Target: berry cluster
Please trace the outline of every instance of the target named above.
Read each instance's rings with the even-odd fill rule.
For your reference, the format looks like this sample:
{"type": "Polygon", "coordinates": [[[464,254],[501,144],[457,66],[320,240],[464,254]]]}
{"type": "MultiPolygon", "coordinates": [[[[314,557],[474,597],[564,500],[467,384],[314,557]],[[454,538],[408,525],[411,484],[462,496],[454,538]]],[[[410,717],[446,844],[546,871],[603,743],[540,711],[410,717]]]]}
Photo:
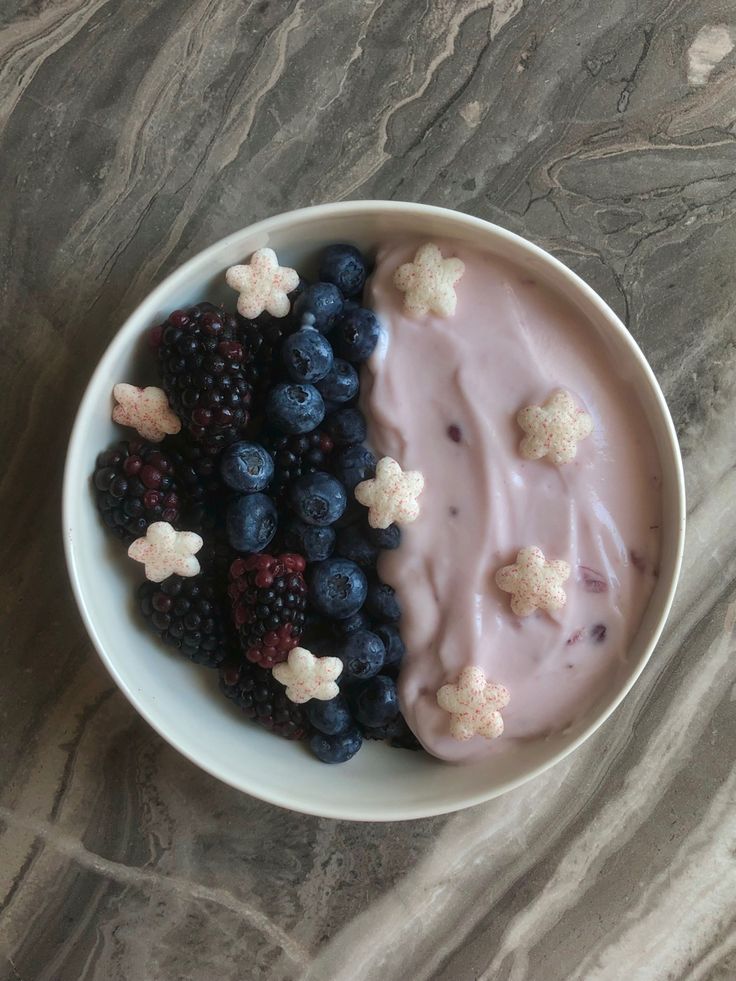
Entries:
{"type": "Polygon", "coordinates": [[[380,551],[400,546],[399,527],[373,530],[353,494],[357,484],[375,475],[376,459],[366,446],[367,424],[359,408],[360,366],[376,347],[381,327],[372,311],[359,305],[367,273],[365,258],[353,246],[335,245],[322,252],[318,282],[300,284],[289,296],[290,312],[283,318],[266,311],[252,320],[208,303],[173,312],[150,334],[164,391],[182,423],[182,431],[155,444],[138,441],[118,444],[99,456],[93,480],[104,524],[128,544],[156,521],[167,521],[177,529],[195,531],[204,539],[200,574],[188,579],[177,576],[139,587],[139,607],[152,630],[195,662],[219,668],[221,690],[253,720],[288,739],[307,739],[314,754],[328,764],[348,760],[359,750],[364,738],[385,740],[395,746],[414,748],[418,745],[400,714],[396,682],[405,648],[397,625],[401,612],[392,588],[378,579],[376,564],[380,551]],[[338,657],[343,666],[335,699],[294,704],[271,672],[299,645],[308,645],[316,655],[338,657]]]}

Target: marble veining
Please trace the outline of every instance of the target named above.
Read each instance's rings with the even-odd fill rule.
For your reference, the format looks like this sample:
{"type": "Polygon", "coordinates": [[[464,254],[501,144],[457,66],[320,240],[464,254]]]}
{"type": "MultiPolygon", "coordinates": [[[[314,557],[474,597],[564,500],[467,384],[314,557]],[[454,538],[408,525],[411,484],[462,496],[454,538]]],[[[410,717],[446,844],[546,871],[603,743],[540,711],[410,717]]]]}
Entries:
{"type": "Polygon", "coordinates": [[[560,0],[350,0],[192,0],[188,3],[139,3],[132,0],[9,0],[0,12],[0,264],[2,270],[0,588],[2,666],[0,783],[0,980],[5,981],[202,981],[233,979],[343,981],[729,981],[736,977],[736,777],[736,539],[731,518],[736,497],[736,295],[732,265],[736,248],[736,12],[728,0],[560,0]],[[140,720],[107,676],[81,626],[66,582],[59,529],[60,478],[69,427],[91,368],[127,313],[174,267],[216,239],[268,214],[323,200],[374,197],[427,201],[486,217],[541,244],[579,272],[623,316],[663,383],[683,447],[688,482],[689,526],[684,571],[672,618],[644,675],[612,719],[573,757],[501,800],[452,816],[404,824],[360,826],[285,813],[224,787],[183,759],[140,720]]]}

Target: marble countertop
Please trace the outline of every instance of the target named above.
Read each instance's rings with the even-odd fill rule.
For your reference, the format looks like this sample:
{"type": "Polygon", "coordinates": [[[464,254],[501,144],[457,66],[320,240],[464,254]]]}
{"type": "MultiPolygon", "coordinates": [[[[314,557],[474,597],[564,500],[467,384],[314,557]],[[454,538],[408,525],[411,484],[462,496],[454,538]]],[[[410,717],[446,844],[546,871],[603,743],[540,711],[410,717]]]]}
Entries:
{"type": "Polygon", "coordinates": [[[0,978],[4,981],[201,981],[253,978],[281,981],[468,981],[727,981],[736,977],[736,771],[736,613],[735,458],[736,9],[730,0],[342,0],[159,1],[8,0],[0,16],[0,243],[3,317],[0,354],[2,479],[2,734],[0,810],[0,978]],[[663,383],[681,438],[688,479],[689,527],[683,575],[671,621],[643,677],[612,719],[573,757],[504,798],[454,816],[384,827],[319,820],[277,810],[221,785],[178,755],[139,718],[108,677],[84,632],[66,580],[59,528],[60,478],[68,429],[90,370],[127,313],[176,265],[223,235],[269,214],[324,200],[375,197],[432,202],[482,216],[533,239],[575,269],[623,316],[663,383]]]}

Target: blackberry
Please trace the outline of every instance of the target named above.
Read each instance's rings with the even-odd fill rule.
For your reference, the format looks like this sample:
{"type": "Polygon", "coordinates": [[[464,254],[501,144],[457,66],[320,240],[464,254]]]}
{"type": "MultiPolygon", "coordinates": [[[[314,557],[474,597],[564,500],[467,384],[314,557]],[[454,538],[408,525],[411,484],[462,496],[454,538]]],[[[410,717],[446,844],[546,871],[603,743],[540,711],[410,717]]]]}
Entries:
{"type": "Polygon", "coordinates": [[[275,470],[269,492],[279,503],[283,501],[292,485],[298,478],[304,475],[327,470],[334,445],[332,440],[326,433],[317,430],[304,435],[272,435],[264,439],[264,444],[274,460],[275,470]]]}
{"type": "Polygon", "coordinates": [[[253,354],[242,342],[236,317],[209,303],[203,303],[197,306],[172,312],[161,330],[153,328],[161,336],[158,351],[159,367],[163,385],[173,409],[179,415],[192,438],[213,453],[239,437],[248,422],[252,391],[247,375],[246,366],[253,354]]]}
{"type": "Polygon", "coordinates": [[[203,549],[198,553],[199,564],[205,569],[216,571],[218,582],[226,584],[229,566],[232,560],[232,554],[226,537],[224,516],[226,501],[225,489],[219,479],[217,460],[184,434],[165,440],[166,453],[173,462],[177,482],[182,492],[184,501],[180,524],[182,528],[199,533],[204,539],[203,549]]]}
{"type": "Polygon", "coordinates": [[[229,620],[222,594],[218,594],[214,578],[207,573],[188,578],[173,575],[161,583],[145,582],[138,588],[138,598],[141,611],[152,630],[168,644],[178,649],[193,662],[210,667],[217,667],[224,659],[227,653],[229,620]]]}
{"type": "Polygon", "coordinates": [[[243,342],[251,353],[251,359],[245,369],[247,379],[253,389],[258,403],[262,401],[267,391],[275,381],[285,376],[285,371],[280,355],[280,347],[283,339],[293,333],[297,328],[292,316],[284,318],[274,318],[266,313],[254,321],[248,320],[239,315],[237,317],[240,334],[243,342]]]}
{"type": "Polygon", "coordinates": [[[192,441],[185,432],[165,439],[165,452],[174,464],[177,481],[188,501],[193,504],[218,496],[222,491],[222,484],[219,477],[217,460],[200,445],[192,441]]]}
{"type": "Polygon", "coordinates": [[[186,510],[181,521],[182,527],[196,532],[203,538],[203,545],[197,556],[202,570],[213,578],[219,594],[226,602],[229,572],[234,556],[227,540],[224,513],[221,508],[211,509],[208,504],[198,504],[186,510]]]}
{"type": "Polygon", "coordinates": [[[246,716],[269,730],[290,740],[301,740],[310,735],[311,731],[304,707],[290,701],[286,696],[284,687],[277,682],[270,671],[244,660],[229,659],[220,666],[220,688],[226,696],[239,706],[246,716]]]}
{"type": "Polygon", "coordinates": [[[93,476],[98,508],[107,527],[127,544],[144,535],[149,525],[157,521],[166,521],[174,525],[179,522],[181,504],[175,479],[173,461],[155,445],[142,441],[121,441],[98,455],[93,476]]]}
{"type": "Polygon", "coordinates": [[[307,561],[301,556],[290,552],[276,556],[261,553],[235,559],[230,568],[230,581],[228,590],[243,652],[249,661],[268,669],[286,659],[290,650],[298,644],[304,629],[306,618],[307,589],[303,574],[307,561]]]}

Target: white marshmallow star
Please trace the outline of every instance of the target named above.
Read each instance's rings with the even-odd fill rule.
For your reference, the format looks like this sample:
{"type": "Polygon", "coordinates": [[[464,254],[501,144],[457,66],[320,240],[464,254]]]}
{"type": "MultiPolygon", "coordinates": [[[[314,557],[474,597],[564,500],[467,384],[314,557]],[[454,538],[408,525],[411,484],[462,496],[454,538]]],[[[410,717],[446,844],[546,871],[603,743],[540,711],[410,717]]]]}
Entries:
{"type": "Polygon", "coordinates": [[[112,415],[113,421],[121,425],[133,427],[144,438],[153,442],[159,442],[168,434],[177,434],[181,429],[182,425],[180,420],[170,407],[166,394],[162,389],[151,386],[143,388],[124,383],[114,385],[113,396],[116,402],[112,415]]]}
{"type": "Polygon", "coordinates": [[[563,560],[548,561],[540,548],[534,546],[521,549],[518,553],[515,563],[501,568],[496,574],[495,580],[500,589],[511,594],[511,609],[516,616],[525,617],[539,609],[550,613],[563,608],[566,603],[566,595],[563,584],[570,576],[570,565],[563,560]]]}
{"type": "Polygon", "coordinates": [[[287,316],[290,309],[290,302],[287,294],[294,290],[299,282],[299,274],[292,268],[279,266],[276,253],[271,248],[261,248],[253,254],[248,264],[235,265],[227,269],[225,277],[227,284],[240,293],[237,303],[238,312],[247,319],[253,319],[265,311],[278,318],[287,316]]]}
{"type": "Polygon", "coordinates": [[[438,706],[450,714],[450,734],[455,740],[466,741],[476,734],[488,739],[498,738],[504,732],[504,725],[500,710],[508,705],[511,693],[504,686],[498,683],[489,682],[479,667],[469,666],[463,669],[456,684],[445,684],[437,693],[438,706]]]}
{"type": "Polygon", "coordinates": [[[185,531],[179,533],[167,522],[153,522],[148,528],[145,536],[137,539],[129,546],[128,553],[129,557],[145,565],[145,575],[148,580],[155,582],[161,582],[174,574],[184,577],[191,577],[200,573],[200,566],[195,554],[203,547],[203,540],[197,533],[185,531]]]}
{"type": "Polygon", "coordinates": [[[424,477],[419,471],[403,471],[400,465],[390,457],[384,457],[377,464],[375,477],[359,483],[355,489],[355,497],[360,503],[369,508],[368,521],[372,528],[385,529],[393,523],[406,524],[414,521],[419,515],[420,507],[417,499],[424,487],[424,477]]]}
{"type": "Polygon", "coordinates": [[[541,406],[529,406],[521,410],[517,415],[517,422],[527,435],[521,441],[520,448],[521,456],[532,461],[547,456],[555,465],[563,465],[575,459],[577,451],[577,443],[592,433],[593,423],[592,417],[582,409],[577,407],[570,393],[564,390],[558,390],[541,406]]]}
{"type": "Polygon", "coordinates": [[[286,695],[288,699],[297,704],[305,703],[311,699],[326,701],[333,699],[340,693],[336,680],[343,670],[343,662],[337,657],[317,657],[308,650],[300,647],[295,647],[289,653],[287,661],[274,665],[272,672],[275,679],[286,687],[286,695]]]}
{"type": "Polygon", "coordinates": [[[420,247],[416,253],[413,261],[401,265],[394,274],[394,285],[405,294],[404,306],[407,310],[418,315],[425,315],[430,311],[442,317],[451,316],[455,313],[457,298],[454,286],[463,275],[465,268],[464,263],[456,257],[444,259],[438,246],[432,243],[426,243],[420,247]]]}

